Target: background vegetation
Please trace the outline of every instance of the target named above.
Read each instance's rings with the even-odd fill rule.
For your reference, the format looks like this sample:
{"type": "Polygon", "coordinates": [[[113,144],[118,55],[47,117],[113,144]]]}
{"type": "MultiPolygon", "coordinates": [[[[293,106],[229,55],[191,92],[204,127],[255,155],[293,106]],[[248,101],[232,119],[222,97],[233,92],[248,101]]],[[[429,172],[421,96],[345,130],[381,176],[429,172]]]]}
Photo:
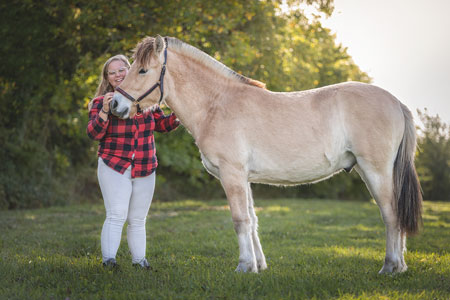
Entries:
{"type": "MultiPolygon", "coordinates": [[[[336,45],[334,37],[328,29],[322,27],[317,16],[306,16],[301,8],[306,5],[315,6],[318,14],[330,15],[333,10],[332,0],[286,1],[291,10],[281,11],[281,0],[221,1],[187,0],[159,1],[109,1],[12,0],[0,2],[0,52],[3,58],[0,68],[0,210],[100,200],[96,176],[96,143],[88,139],[85,132],[87,121],[87,103],[94,94],[101,68],[106,58],[118,53],[129,55],[137,42],[145,36],[158,34],[176,37],[201,49],[238,72],[266,83],[269,89],[277,91],[301,90],[351,80],[370,82],[370,78],[355,65],[343,46],[336,45]]],[[[181,127],[173,134],[156,136],[160,164],[155,198],[165,200],[184,198],[194,195],[206,198],[223,196],[219,183],[203,170],[197,149],[188,133],[181,127]]],[[[421,115],[425,124],[421,137],[417,163],[426,199],[450,200],[450,175],[449,126],[425,112],[421,115]]],[[[260,186],[254,188],[257,197],[266,196],[366,199],[370,196],[355,172],[349,175],[341,174],[324,183],[298,188],[282,189],[260,186]]]]}

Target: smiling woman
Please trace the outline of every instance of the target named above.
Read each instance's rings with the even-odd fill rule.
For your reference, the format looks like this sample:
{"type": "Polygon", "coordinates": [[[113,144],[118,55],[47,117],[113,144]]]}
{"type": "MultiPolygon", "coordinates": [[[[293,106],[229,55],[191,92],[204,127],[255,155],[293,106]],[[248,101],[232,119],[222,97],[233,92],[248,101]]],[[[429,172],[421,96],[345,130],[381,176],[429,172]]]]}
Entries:
{"type": "Polygon", "coordinates": [[[90,110],[92,106],[93,100],[98,97],[104,95],[109,92],[113,92],[118,85],[122,82],[126,75],[130,66],[130,64],[126,56],[120,54],[112,57],[107,60],[104,65],[102,71],[101,81],[96,91],[94,99],[89,103],[88,109],[90,110]]]}
{"type": "Polygon", "coordinates": [[[105,64],[102,71],[102,79],[97,90],[97,95],[91,102],[89,106],[89,122],[87,128],[87,134],[91,139],[99,141],[98,156],[98,178],[106,209],[106,219],[103,226],[101,237],[103,264],[108,267],[113,267],[117,264],[115,258],[119,247],[123,225],[127,220],[128,224],[127,231],[128,243],[134,265],[145,268],[150,268],[145,256],[146,242],[145,222],[152,200],[155,183],[155,173],[157,162],[153,131],[167,132],[176,128],[179,123],[174,114],[165,116],[159,107],[151,111],[138,111],[132,118],[120,119],[110,114],[110,103],[113,95],[127,75],[130,65],[126,57],[122,55],[118,55],[109,59],[105,64]]]}

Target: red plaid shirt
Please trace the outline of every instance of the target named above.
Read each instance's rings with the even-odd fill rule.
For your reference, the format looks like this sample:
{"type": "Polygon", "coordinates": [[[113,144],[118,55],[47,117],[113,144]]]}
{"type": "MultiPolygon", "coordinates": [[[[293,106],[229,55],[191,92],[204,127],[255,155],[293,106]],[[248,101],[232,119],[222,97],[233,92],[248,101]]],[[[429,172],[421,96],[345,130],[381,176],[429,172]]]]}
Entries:
{"type": "Polygon", "coordinates": [[[153,173],[157,166],[156,152],[153,131],[162,132],[168,132],[176,128],[180,124],[174,113],[166,117],[159,107],[152,111],[146,111],[146,112],[135,116],[131,119],[120,119],[110,114],[107,120],[104,120],[98,115],[103,105],[103,95],[94,99],[92,107],[89,113],[89,120],[87,128],[87,134],[91,139],[100,141],[98,150],[98,154],[108,166],[123,174],[127,168],[131,165],[131,172],[132,178],[139,177],[144,177],[153,173]]]}

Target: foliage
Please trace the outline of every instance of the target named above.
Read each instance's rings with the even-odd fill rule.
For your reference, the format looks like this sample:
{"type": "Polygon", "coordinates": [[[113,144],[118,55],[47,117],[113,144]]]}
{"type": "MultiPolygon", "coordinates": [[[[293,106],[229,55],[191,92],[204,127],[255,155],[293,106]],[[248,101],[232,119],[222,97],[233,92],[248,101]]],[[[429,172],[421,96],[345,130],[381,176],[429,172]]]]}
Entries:
{"type": "MultiPolygon", "coordinates": [[[[302,13],[302,5],[313,5],[322,13],[330,15],[333,9],[332,0],[285,1],[291,9],[285,13],[281,11],[282,0],[222,1],[184,0],[166,1],[58,1],[15,0],[0,3],[0,32],[2,40],[0,51],[7,58],[0,66],[0,141],[2,145],[0,158],[3,162],[0,167],[0,208],[38,207],[61,203],[89,201],[100,198],[96,175],[96,144],[88,139],[85,132],[87,121],[87,104],[95,91],[102,65],[107,58],[118,53],[130,54],[137,42],[145,36],[158,34],[176,37],[199,48],[244,75],[266,82],[270,89],[278,91],[300,90],[348,80],[370,81],[367,75],[359,70],[343,47],[336,44],[329,30],[322,27],[318,19],[313,17],[309,19],[302,13]]],[[[198,151],[192,139],[185,130],[179,129],[176,133],[157,136],[158,155],[160,160],[159,175],[156,197],[160,199],[171,199],[200,194],[205,197],[223,195],[218,182],[202,169],[198,151]]],[[[347,177],[318,190],[335,191],[327,196],[358,198],[362,191],[351,184],[355,178],[347,177]]]]}
{"type": "Polygon", "coordinates": [[[419,116],[423,124],[423,129],[420,129],[420,133],[418,139],[418,152],[416,164],[425,199],[436,200],[441,200],[450,201],[450,125],[443,122],[438,115],[434,116],[428,115],[426,110],[422,112],[418,110],[419,116]]]}
{"type": "Polygon", "coordinates": [[[258,274],[243,274],[234,272],[238,259],[238,246],[226,201],[222,199],[208,202],[193,200],[179,202],[153,203],[148,221],[147,257],[152,267],[150,271],[138,270],[132,267],[126,240],[126,229],[118,253],[119,270],[113,271],[101,267],[100,234],[104,216],[103,205],[88,205],[12,211],[0,211],[0,226],[2,230],[0,237],[0,299],[449,299],[450,257],[449,249],[450,203],[424,202],[424,233],[408,240],[408,252],[404,255],[409,268],[405,273],[393,276],[376,274],[383,264],[385,241],[384,227],[376,204],[330,200],[302,200],[298,199],[256,200],[261,242],[268,262],[268,269],[258,274]]]}

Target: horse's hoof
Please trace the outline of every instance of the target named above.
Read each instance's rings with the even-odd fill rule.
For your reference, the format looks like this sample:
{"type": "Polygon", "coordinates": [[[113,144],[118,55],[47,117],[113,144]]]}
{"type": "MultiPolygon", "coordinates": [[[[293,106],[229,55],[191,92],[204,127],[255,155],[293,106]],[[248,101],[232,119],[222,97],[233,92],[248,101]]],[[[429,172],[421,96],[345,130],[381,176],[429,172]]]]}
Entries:
{"type": "Polygon", "coordinates": [[[258,262],[258,269],[259,271],[263,271],[263,270],[267,269],[267,265],[265,261],[261,261],[263,262],[258,262]]]}
{"type": "Polygon", "coordinates": [[[382,268],[379,272],[379,274],[380,274],[399,273],[404,272],[407,270],[407,265],[401,262],[400,261],[396,263],[396,262],[385,260],[385,262],[382,268]]]}
{"type": "Polygon", "coordinates": [[[380,271],[379,270],[378,274],[388,274],[393,273],[393,268],[390,266],[388,266],[384,265],[380,271]]]}
{"type": "Polygon", "coordinates": [[[251,263],[240,262],[237,267],[235,271],[237,272],[241,272],[245,273],[249,272],[256,273],[258,272],[258,270],[256,266],[257,265],[250,262],[251,263]]]}

